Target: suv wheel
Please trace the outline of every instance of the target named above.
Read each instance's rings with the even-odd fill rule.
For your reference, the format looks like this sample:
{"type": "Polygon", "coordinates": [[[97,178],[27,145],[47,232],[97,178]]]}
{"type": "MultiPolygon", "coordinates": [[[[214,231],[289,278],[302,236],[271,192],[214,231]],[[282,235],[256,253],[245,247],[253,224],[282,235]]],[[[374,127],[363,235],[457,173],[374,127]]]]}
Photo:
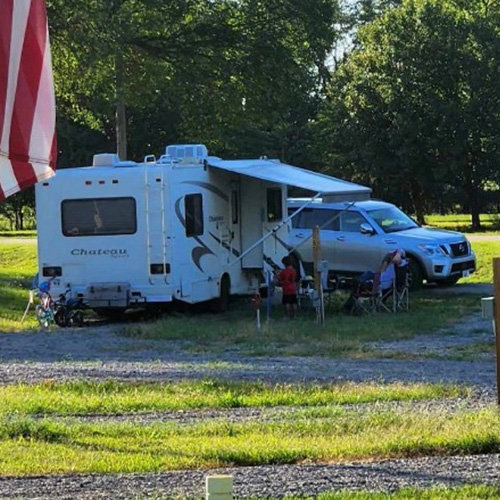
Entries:
{"type": "Polygon", "coordinates": [[[460,275],[456,276],[452,276],[448,278],[440,280],[436,280],[436,284],[439,286],[451,286],[456,284],[461,277],[460,275]]]}
{"type": "Polygon", "coordinates": [[[419,290],[422,286],[424,277],[422,269],[420,265],[416,259],[412,257],[409,257],[409,284],[411,290],[419,290]]]}

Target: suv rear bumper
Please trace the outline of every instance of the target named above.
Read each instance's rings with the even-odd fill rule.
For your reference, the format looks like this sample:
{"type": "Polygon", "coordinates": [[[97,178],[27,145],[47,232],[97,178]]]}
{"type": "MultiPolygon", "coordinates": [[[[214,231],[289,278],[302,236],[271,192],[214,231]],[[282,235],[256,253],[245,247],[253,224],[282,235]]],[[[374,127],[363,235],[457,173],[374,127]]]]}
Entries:
{"type": "Polygon", "coordinates": [[[444,279],[471,274],[476,271],[476,260],[474,252],[471,252],[471,254],[460,258],[438,257],[424,259],[421,261],[425,269],[426,276],[428,280],[435,280],[444,279]]]}

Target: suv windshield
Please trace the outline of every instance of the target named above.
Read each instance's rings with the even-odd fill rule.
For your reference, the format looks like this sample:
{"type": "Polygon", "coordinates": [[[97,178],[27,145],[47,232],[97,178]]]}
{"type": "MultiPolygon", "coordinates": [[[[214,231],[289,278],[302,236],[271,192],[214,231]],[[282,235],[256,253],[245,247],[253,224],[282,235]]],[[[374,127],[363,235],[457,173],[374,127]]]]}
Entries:
{"type": "Polygon", "coordinates": [[[413,228],[419,227],[418,224],[403,212],[396,207],[389,207],[387,208],[379,209],[368,211],[369,214],[386,233],[391,233],[413,228]]]}

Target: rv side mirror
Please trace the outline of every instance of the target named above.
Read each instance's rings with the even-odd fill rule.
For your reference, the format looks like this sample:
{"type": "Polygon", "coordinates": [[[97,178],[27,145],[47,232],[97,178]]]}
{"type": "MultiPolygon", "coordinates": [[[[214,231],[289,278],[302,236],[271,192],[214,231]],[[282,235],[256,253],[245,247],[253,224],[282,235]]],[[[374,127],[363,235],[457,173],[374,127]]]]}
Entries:
{"type": "Polygon", "coordinates": [[[360,225],[360,230],[361,234],[367,234],[371,235],[375,234],[375,231],[373,227],[368,224],[364,223],[360,225]]]}

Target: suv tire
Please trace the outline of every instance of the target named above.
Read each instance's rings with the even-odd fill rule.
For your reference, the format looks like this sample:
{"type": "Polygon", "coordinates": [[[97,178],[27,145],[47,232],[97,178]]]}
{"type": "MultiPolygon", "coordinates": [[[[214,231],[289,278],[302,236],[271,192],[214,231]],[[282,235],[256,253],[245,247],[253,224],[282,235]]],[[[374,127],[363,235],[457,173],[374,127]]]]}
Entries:
{"type": "Polygon", "coordinates": [[[410,290],[418,290],[422,287],[423,283],[424,275],[422,268],[418,261],[413,257],[409,257],[409,280],[410,290]]]}
{"type": "Polygon", "coordinates": [[[456,284],[461,277],[459,274],[458,276],[454,276],[444,279],[440,280],[436,280],[435,283],[439,286],[451,286],[456,284]]]}

